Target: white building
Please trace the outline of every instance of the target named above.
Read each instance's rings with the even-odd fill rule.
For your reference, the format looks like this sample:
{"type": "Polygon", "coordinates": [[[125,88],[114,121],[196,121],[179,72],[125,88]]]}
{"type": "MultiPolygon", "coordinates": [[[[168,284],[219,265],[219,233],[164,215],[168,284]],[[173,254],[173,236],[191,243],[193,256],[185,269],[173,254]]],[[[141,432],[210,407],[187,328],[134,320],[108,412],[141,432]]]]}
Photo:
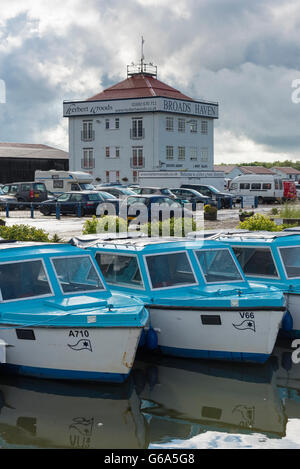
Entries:
{"type": "Polygon", "coordinates": [[[70,170],[84,170],[93,175],[95,179],[102,182],[138,182],[139,171],[148,171],[162,173],[166,171],[192,171],[201,174],[213,171],[214,155],[214,119],[218,119],[218,103],[192,99],[157,79],[157,69],[151,64],[144,64],[142,59],[138,66],[127,67],[127,79],[84,101],[72,101],[64,102],[64,116],[69,119],[69,140],[70,170]]]}
{"type": "Polygon", "coordinates": [[[279,175],[282,179],[288,179],[297,182],[300,180],[300,171],[292,167],[271,167],[272,171],[279,175]]]}

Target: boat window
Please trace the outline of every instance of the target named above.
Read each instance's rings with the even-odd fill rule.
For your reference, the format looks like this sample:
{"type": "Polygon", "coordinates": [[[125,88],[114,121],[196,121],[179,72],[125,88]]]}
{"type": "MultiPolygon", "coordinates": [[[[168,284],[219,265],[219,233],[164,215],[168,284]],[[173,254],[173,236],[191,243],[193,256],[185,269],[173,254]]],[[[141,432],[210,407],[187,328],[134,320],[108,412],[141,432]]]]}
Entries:
{"type": "Polygon", "coordinates": [[[248,275],[257,276],[278,277],[276,268],[270,249],[266,248],[243,247],[239,247],[235,246],[233,250],[246,276],[248,275]]]}
{"type": "Polygon", "coordinates": [[[286,273],[288,278],[296,278],[300,277],[300,246],[292,246],[294,247],[281,248],[279,249],[286,273]]]}
{"type": "Polygon", "coordinates": [[[51,294],[52,293],[45,271],[43,264],[41,260],[36,260],[32,261],[15,262],[0,264],[0,288],[2,297],[2,301],[17,300],[17,299],[42,296],[51,294]]]}
{"type": "Polygon", "coordinates": [[[146,261],[152,286],[153,289],[157,288],[172,287],[184,285],[191,285],[197,283],[194,275],[186,252],[177,252],[172,254],[152,255],[146,256],[146,261]]]}
{"type": "Polygon", "coordinates": [[[143,287],[143,283],[136,255],[119,255],[112,253],[96,253],[96,260],[107,283],[114,284],[123,285],[127,285],[133,287],[143,287]]]}
{"type": "Polygon", "coordinates": [[[230,251],[227,249],[219,249],[215,250],[204,250],[196,251],[196,255],[199,261],[204,276],[207,283],[223,282],[234,281],[244,281],[235,263],[230,251]]]}
{"type": "Polygon", "coordinates": [[[101,279],[89,256],[78,256],[76,257],[61,257],[52,259],[53,264],[61,287],[64,293],[68,293],[83,292],[104,289],[101,279]]]}

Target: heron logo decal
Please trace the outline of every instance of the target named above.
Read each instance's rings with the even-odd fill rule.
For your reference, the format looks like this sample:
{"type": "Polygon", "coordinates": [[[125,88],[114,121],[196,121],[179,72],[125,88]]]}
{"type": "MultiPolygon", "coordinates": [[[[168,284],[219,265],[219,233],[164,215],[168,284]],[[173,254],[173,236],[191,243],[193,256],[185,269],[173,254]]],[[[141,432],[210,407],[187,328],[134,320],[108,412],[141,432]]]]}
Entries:
{"type": "Polygon", "coordinates": [[[76,344],[70,345],[72,344],[67,344],[71,349],[76,351],[87,350],[91,352],[92,352],[92,347],[91,343],[89,339],[80,339],[76,344]]]}
{"type": "Polygon", "coordinates": [[[240,324],[233,324],[234,327],[239,330],[251,330],[254,332],[256,332],[255,323],[255,321],[247,319],[247,320],[242,321],[240,324]]]}

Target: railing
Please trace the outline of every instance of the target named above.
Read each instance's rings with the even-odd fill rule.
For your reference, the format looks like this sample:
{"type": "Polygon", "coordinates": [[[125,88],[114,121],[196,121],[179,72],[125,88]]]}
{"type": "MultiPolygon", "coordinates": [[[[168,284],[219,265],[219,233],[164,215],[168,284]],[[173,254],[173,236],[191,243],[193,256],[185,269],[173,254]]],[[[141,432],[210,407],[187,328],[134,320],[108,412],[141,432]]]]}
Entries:
{"type": "Polygon", "coordinates": [[[81,159],[81,168],[84,169],[94,169],[95,167],[95,159],[85,160],[86,159],[81,159]]]}
{"type": "MultiPolygon", "coordinates": [[[[37,214],[39,218],[44,216],[40,210],[40,203],[34,202],[16,202],[12,203],[0,204],[0,218],[29,218],[35,219],[37,214]]],[[[82,210],[82,203],[80,202],[76,203],[72,202],[66,203],[65,201],[64,205],[71,205],[76,207],[76,211],[70,212],[71,215],[72,213],[78,217],[84,216],[84,212],[82,210]]],[[[61,203],[55,203],[55,213],[56,219],[61,219],[61,203]]]]}
{"type": "Polygon", "coordinates": [[[131,129],[130,130],[130,139],[138,140],[141,139],[145,138],[145,129],[143,128],[139,130],[131,129]]]}
{"type": "Polygon", "coordinates": [[[143,156],[140,160],[138,156],[137,159],[135,157],[131,157],[130,160],[130,167],[134,169],[141,169],[145,167],[145,159],[143,156]],[[134,162],[134,159],[136,161],[134,162]],[[137,164],[133,164],[135,163],[136,163],[137,164]]]}
{"type": "Polygon", "coordinates": [[[90,132],[81,131],[81,140],[86,142],[89,141],[93,141],[95,138],[95,131],[88,131],[90,132]]]}

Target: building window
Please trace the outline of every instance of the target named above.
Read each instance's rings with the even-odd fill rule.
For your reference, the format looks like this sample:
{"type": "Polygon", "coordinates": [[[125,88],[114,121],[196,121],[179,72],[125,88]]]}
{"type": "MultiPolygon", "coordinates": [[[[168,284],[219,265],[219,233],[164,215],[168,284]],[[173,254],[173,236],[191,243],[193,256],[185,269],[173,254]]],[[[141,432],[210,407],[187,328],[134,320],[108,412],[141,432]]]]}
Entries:
{"type": "Polygon", "coordinates": [[[197,122],[196,120],[192,120],[190,123],[190,132],[193,133],[197,133],[197,122]]]}
{"type": "Polygon", "coordinates": [[[106,171],[106,182],[109,183],[110,182],[109,171],[106,171]]]}
{"type": "Polygon", "coordinates": [[[115,147],[115,157],[118,158],[120,157],[120,147],[115,147]]]}
{"type": "Polygon", "coordinates": [[[133,181],[134,183],[138,182],[138,172],[137,171],[133,171],[133,181]]]}
{"type": "Polygon", "coordinates": [[[83,125],[81,133],[81,140],[84,141],[90,141],[94,140],[95,136],[95,132],[93,130],[93,121],[91,120],[87,121],[83,121],[83,125]]]}
{"type": "Polygon", "coordinates": [[[201,162],[207,162],[208,160],[208,148],[201,148],[200,151],[200,158],[201,162]]]}
{"type": "Polygon", "coordinates": [[[179,118],[178,121],[178,132],[185,132],[185,119],[179,118]]]}
{"type": "Polygon", "coordinates": [[[202,120],[201,123],[201,133],[204,134],[208,134],[208,121],[204,120],[202,120]]]}
{"type": "Polygon", "coordinates": [[[166,159],[168,160],[172,160],[174,156],[173,146],[166,146],[166,159]]]}
{"type": "Polygon", "coordinates": [[[144,138],[144,132],[143,123],[143,119],[141,118],[132,118],[132,127],[130,130],[130,138],[135,139],[139,139],[144,138]]]}
{"type": "Polygon", "coordinates": [[[119,129],[120,127],[120,123],[119,118],[115,118],[115,129],[119,129]]]}
{"type": "Polygon", "coordinates": [[[144,160],[143,151],[143,147],[133,147],[132,150],[132,156],[131,163],[131,167],[136,168],[143,168],[144,166],[144,160]]]}
{"type": "Polygon", "coordinates": [[[109,119],[105,119],[105,128],[108,129],[110,128],[110,120],[109,119]]]}
{"type": "Polygon", "coordinates": [[[197,160],[197,147],[190,147],[190,160],[195,160],[193,161],[197,160]]]}
{"type": "Polygon", "coordinates": [[[174,121],[173,117],[166,117],[166,130],[169,131],[173,131],[174,129],[174,121]]]}
{"type": "Polygon", "coordinates": [[[178,149],[178,160],[185,160],[185,147],[183,146],[179,146],[178,149]]]}
{"type": "Polygon", "coordinates": [[[93,149],[91,148],[84,148],[83,151],[83,157],[81,163],[81,167],[84,169],[94,169],[95,166],[94,161],[93,149]]]}
{"type": "Polygon", "coordinates": [[[110,156],[110,147],[106,147],[105,150],[106,154],[106,158],[109,158],[110,156]]]}

